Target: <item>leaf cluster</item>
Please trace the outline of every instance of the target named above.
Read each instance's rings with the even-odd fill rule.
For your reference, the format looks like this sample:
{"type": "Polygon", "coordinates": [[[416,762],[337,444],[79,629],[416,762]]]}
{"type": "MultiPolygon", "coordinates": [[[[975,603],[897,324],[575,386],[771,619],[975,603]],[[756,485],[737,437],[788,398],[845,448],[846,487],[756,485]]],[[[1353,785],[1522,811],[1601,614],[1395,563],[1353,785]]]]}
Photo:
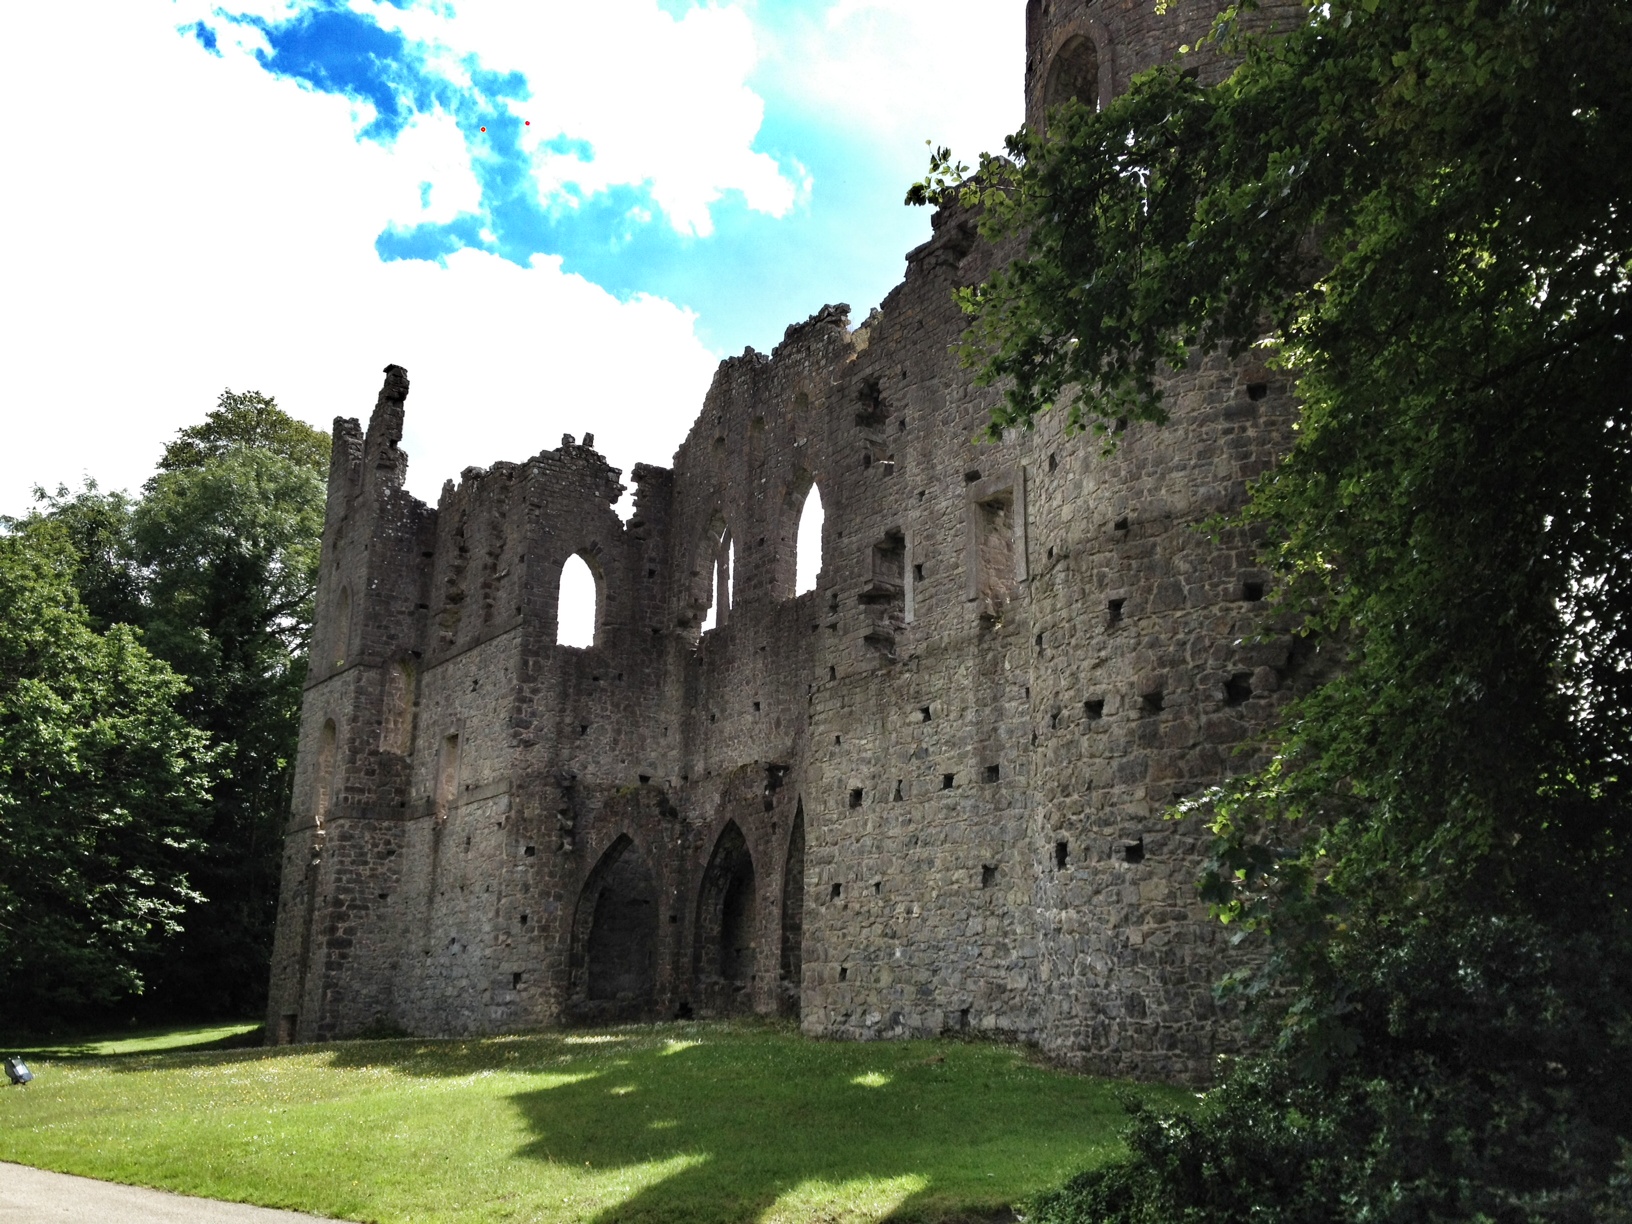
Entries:
{"type": "MultiPolygon", "coordinates": [[[[264,989],[275,912],[280,836],[287,813],[323,520],[329,439],[283,413],[269,396],[228,391],[202,423],[179,431],[139,497],[104,492],[91,483],[78,491],[37,492],[38,511],[10,526],[14,537],[61,539],[60,558],[77,612],[93,630],[138,643],[186,681],[163,691],[171,708],[211,745],[209,788],[185,856],[189,883],[184,909],[166,915],[161,943],[120,945],[121,968],[102,1001],[141,989],[152,1008],[238,1015],[255,1006],[264,989]]],[[[43,907],[29,921],[83,930],[82,914],[43,907]]]]}
{"type": "Polygon", "coordinates": [[[140,988],[139,957],[176,930],[185,906],[199,899],[188,876],[203,821],[213,758],[206,736],[178,713],[185,682],[141,645],[134,630],[121,624],[100,635],[89,624],[73,584],[78,557],[61,525],[42,520],[0,538],[0,737],[0,1018],[11,1020],[69,1014],[109,1003],[140,988]]]}
{"type": "MultiPolygon", "coordinates": [[[[1266,538],[1285,616],[1344,657],[1337,676],[1291,708],[1267,765],[1192,806],[1213,820],[1216,854],[1202,888],[1221,918],[1268,948],[1262,969],[1231,984],[1261,1006],[1275,1102],[1329,1124],[1350,1169],[1377,1168],[1347,1181],[1350,1206],[1327,1218],[1599,1219],[1632,1123],[1623,1104],[1589,1085],[1632,1082],[1632,928],[1627,756],[1632,744],[1632,356],[1632,8],[1607,0],[1329,0],[1278,36],[1237,37],[1241,13],[1229,11],[1214,36],[1239,62],[1224,82],[1204,89],[1179,64],[1149,72],[1101,113],[1067,106],[959,185],[942,169],[942,199],[980,209],[988,232],[1023,239],[1024,255],[966,297],[981,376],[1005,389],[994,432],[1063,404],[1074,428],[1120,416],[1164,419],[1163,378],[1204,353],[1260,350],[1294,376],[1301,405],[1289,454],[1255,488],[1242,520],[1266,538]],[[1466,1149],[1437,1148],[1468,1193],[1384,1211],[1393,1165],[1433,1136],[1397,1122],[1413,1109],[1437,1117],[1412,1086],[1419,1075],[1455,1107],[1466,1149]],[[1506,1144],[1512,1128],[1541,1137],[1536,1145],[1506,1144]]],[[[1225,1112],[1216,1142],[1244,1142],[1225,1112]]]]}

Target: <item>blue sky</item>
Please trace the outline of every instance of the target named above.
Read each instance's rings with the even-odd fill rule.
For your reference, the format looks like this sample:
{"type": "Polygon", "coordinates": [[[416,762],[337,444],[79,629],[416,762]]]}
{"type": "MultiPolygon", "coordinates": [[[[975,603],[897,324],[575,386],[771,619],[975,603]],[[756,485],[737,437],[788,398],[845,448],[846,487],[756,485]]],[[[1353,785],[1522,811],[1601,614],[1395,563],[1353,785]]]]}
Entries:
{"type": "Polygon", "coordinates": [[[137,485],[167,436],[208,409],[222,386],[262,389],[310,421],[366,413],[386,361],[410,367],[410,486],[425,497],[466,464],[521,457],[589,428],[615,463],[666,462],[692,420],[717,359],[749,345],[768,350],[787,326],[833,300],[850,301],[858,319],[900,279],[905,251],[927,236],[928,216],[899,204],[933,137],[969,154],[995,145],[1019,121],[1023,9],[1019,0],[598,0],[592,7],[558,0],[66,0],[49,15],[14,12],[0,19],[0,157],[30,188],[0,204],[0,221],[31,238],[18,262],[14,300],[30,303],[0,341],[0,403],[31,405],[24,443],[0,458],[0,513],[19,509],[30,485],[91,476],[110,486],[137,485]]]}

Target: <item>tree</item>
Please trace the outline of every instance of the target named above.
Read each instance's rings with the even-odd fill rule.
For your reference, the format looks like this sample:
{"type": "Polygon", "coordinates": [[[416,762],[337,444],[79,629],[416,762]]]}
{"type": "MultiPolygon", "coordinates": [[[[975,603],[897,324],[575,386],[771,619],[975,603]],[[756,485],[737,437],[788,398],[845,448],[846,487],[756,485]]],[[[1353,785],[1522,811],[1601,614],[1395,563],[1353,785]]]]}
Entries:
{"type": "Polygon", "coordinates": [[[29,519],[47,518],[63,526],[76,556],[75,588],[92,627],[98,632],[105,632],[114,625],[140,625],[144,618],[142,583],[135,561],[131,527],[136,502],[124,491],[103,492],[94,480],[89,480],[74,494],[61,485],[54,494],[36,486],[33,497],[39,509],[29,519]]]}
{"type": "Polygon", "coordinates": [[[258,1010],[266,985],[281,860],[281,833],[287,817],[324,510],[329,438],[282,412],[270,396],[226,390],[202,423],[178,431],[138,499],[88,483],[78,492],[36,490],[37,511],[21,521],[0,520],[18,538],[62,541],[55,564],[77,593],[75,617],[186,678],[164,699],[214,745],[208,799],[174,868],[189,880],[158,923],[166,938],[130,939],[122,946],[132,975],[123,985],[83,1002],[107,1004],[139,989],[148,1012],[243,1015],[258,1010]]]}
{"type": "Polygon", "coordinates": [[[152,971],[157,990],[194,1008],[241,1015],[258,1007],[266,985],[281,863],[281,838],[288,811],[325,502],[329,439],[283,413],[269,397],[227,391],[203,424],[182,430],[166,451],[133,516],[130,536],[144,584],[144,633],[150,648],[188,678],[191,688],[182,708],[223,749],[223,772],[213,791],[202,854],[193,874],[201,898],[188,910],[176,951],[152,971]]]}
{"type": "Polygon", "coordinates": [[[168,667],[144,650],[131,628],[120,624],[99,635],[89,624],[73,584],[83,565],[62,525],[38,521],[0,535],[0,762],[0,1022],[31,1023],[105,1006],[142,989],[141,962],[174,933],[184,906],[196,898],[186,872],[211,773],[207,741],[176,709],[187,687],[168,667]]]}
{"type": "Polygon", "coordinates": [[[1288,617],[1345,649],[1342,674],[1290,710],[1268,767],[1209,796],[1217,859],[1203,886],[1221,917],[1252,932],[1271,949],[1262,976],[1232,984],[1258,1000],[1269,1047],[1228,1079],[1199,1118],[1135,1124],[1136,1163],[1085,1178],[1037,1208],[1047,1220],[1600,1220],[1632,1218],[1632,874],[1628,758],[1632,743],[1632,208],[1632,8],[1613,0],[1322,0],[1284,35],[1233,41],[1234,9],[1214,33],[1241,62],[1224,83],[1204,89],[1179,64],[1148,73],[1101,113],[1073,105],[1052,118],[1047,141],[1024,131],[965,184],[943,150],[915,197],[981,206],[987,233],[1023,239],[1023,257],[965,296],[983,377],[1007,388],[992,429],[1022,426],[1057,404],[1080,427],[1126,415],[1161,421],[1160,376],[1202,352],[1264,347],[1295,375],[1302,408],[1292,452],[1255,490],[1244,518],[1267,531],[1288,617]]]}
{"type": "Polygon", "coordinates": [[[273,398],[256,391],[234,392],[228,388],[219,395],[216,407],[201,424],[184,428],[166,448],[158,466],[161,473],[205,467],[210,461],[247,448],[276,454],[298,466],[326,475],[332,443],[327,435],[284,413],[273,398]]]}

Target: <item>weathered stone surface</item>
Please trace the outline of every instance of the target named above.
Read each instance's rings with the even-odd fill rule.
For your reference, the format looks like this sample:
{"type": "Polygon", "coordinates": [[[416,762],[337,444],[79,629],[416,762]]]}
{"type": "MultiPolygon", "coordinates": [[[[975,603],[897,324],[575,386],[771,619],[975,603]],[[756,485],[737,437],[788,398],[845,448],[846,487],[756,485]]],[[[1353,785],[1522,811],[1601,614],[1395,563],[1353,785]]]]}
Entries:
{"type": "MultiPolygon", "coordinates": [[[[993,395],[973,385],[954,352],[963,324],[950,290],[987,275],[996,257],[958,216],[943,216],[880,311],[857,328],[837,305],[790,329],[776,351],[726,360],[672,469],[637,466],[634,517],[618,520],[619,472],[573,438],[522,463],[466,470],[431,509],[402,491],[405,371],[391,366],[369,427],[337,420],[315,638],[272,978],[270,1030],[280,1041],[348,1036],[381,1021],[422,1033],[471,1034],[576,1020],[744,1011],[797,1013],[808,1034],[868,1039],[968,1029],[1014,1036],[1098,1071],[1198,1077],[1241,1038],[1209,994],[1230,953],[1194,895],[1206,831],[1161,819],[1163,807],[1235,770],[1295,684],[1298,660],[1284,642],[1258,642],[1265,577],[1246,538],[1209,539],[1197,524],[1236,505],[1285,444],[1291,408],[1285,387],[1261,371],[1202,360],[1169,382],[1170,424],[1129,427],[1113,457],[1050,417],[998,445],[977,444],[993,395]],[[599,585],[598,642],[587,650],[555,645],[559,572],[573,554],[586,559],[599,585]],[[793,596],[798,513],[814,482],[827,513],[817,590],[793,596]],[[704,634],[716,559],[735,548],[734,600],[704,634]]],[[[1205,28],[1216,6],[1182,2],[1161,18],[1148,0],[1028,4],[1028,90],[1036,119],[1050,57],[1079,37],[1096,40],[1094,78],[1110,91],[1205,28]]]]}

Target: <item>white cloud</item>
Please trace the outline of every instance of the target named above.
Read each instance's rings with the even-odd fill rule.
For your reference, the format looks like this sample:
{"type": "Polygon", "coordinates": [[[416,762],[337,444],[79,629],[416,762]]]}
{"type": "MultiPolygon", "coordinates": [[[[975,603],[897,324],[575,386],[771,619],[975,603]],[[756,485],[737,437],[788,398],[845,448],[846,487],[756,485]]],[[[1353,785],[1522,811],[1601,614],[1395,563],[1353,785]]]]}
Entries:
{"type": "Polygon", "coordinates": [[[334,415],[367,416],[387,361],[406,365],[414,384],[407,421],[411,488],[429,499],[463,466],[528,456],[570,432],[595,431],[602,452],[626,470],[637,460],[665,463],[691,423],[716,361],[696,338],[691,316],[661,299],[621,301],[545,259],[526,269],[478,252],[462,252],[442,267],[418,262],[381,263],[372,242],[386,220],[417,209],[419,183],[435,176],[432,210],[456,208],[460,175],[436,172],[451,154],[445,123],[433,116],[390,151],[354,139],[348,102],[276,80],[242,57],[214,58],[174,30],[176,8],[160,0],[109,0],[84,6],[68,37],[60,7],[12,8],[0,26],[0,164],[8,168],[0,222],[9,241],[0,353],[0,513],[22,510],[32,483],[77,482],[83,472],[114,488],[140,485],[173,430],[200,418],[224,386],[274,393],[289,411],[326,428],[334,415]]]}
{"type": "Polygon", "coordinates": [[[476,53],[484,71],[522,73],[533,95],[511,107],[520,118],[533,120],[523,146],[533,156],[541,198],[548,202],[569,183],[591,193],[617,185],[645,185],[676,231],[705,237],[714,230],[709,208],[727,191],[741,191],[748,208],[775,216],[785,215],[798,199],[798,187],[771,156],[752,150],[763,119],[763,102],[745,83],[759,61],[754,29],[747,13],[736,7],[696,7],[677,20],[651,0],[597,0],[592,4],[540,4],[501,0],[462,0],[449,12],[416,7],[404,10],[368,0],[353,0],[353,8],[369,13],[380,25],[450,52],[436,61],[452,79],[460,71],[459,56],[476,53]],[[561,133],[594,146],[594,159],[588,162],[540,148],[561,133]]]}
{"type": "Polygon", "coordinates": [[[834,0],[826,7],[777,25],[775,40],[767,39],[767,53],[790,92],[812,109],[833,115],[836,126],[866,131],[882,143],[945,143],[971,164],[980,151],[1001,152],[1003,138],[1023,123],[1024,21],[1022,0],[834,0]]]}
{"type": "MultiPolygon", "coordinates": [[[[114,488],[139,486],[173,431],[200,418],[224,386],[274,393],[289,411],[326,428],[334,415],[367,416],[387,361],[407,365],[414,385],[407,422],[411,488],[428,499],[463,466],[525,456],[590,429],[615,465],[667,461],[696,414],[714,365],[686,312],[660,299],[619,300],[543,258],[528,269],[470,250],[437,265],[380,262],[372,244],[385,225],[447,220],[474,207],[479,194],[461,132],[441,111],[418,117],[389,149],[355,138],[369,108],[269,76],[245,52],[259,37],[241,28],[216,59],[176,28],[211,12],[216,0],[67,0],[61,5],[8,5],[0,19],[0,224],[8,241],[0,325],[0,514],[25,509],[30,484],[76,483],[83,472],[114,488]]],[[[967,152],[994,145],[1019,120],[1020,0],[846,0],[790,18],[744,4],[693,7],[676,20],[650,0],[597,0],[592,4],[460,0],[456,13],[373,5],[381,20],[448,47],[449,64],[475,52],[489,70],[524,72],[533,87],[531,139],[542,143],[561,131],[595,145],[592,163],[541,162],[545,189],[573,177],[585,188],[643,182],[676,229],[707,234],[710,203],[733,189],[763,212],[783,213],[810,189],[804,169],[752,151],[763,108],[750,79],[862,138],[913,145],[931,135],[967,152]]],[[[234,0],[225,7],[282,16],[290,0],[234,0]]]]}

